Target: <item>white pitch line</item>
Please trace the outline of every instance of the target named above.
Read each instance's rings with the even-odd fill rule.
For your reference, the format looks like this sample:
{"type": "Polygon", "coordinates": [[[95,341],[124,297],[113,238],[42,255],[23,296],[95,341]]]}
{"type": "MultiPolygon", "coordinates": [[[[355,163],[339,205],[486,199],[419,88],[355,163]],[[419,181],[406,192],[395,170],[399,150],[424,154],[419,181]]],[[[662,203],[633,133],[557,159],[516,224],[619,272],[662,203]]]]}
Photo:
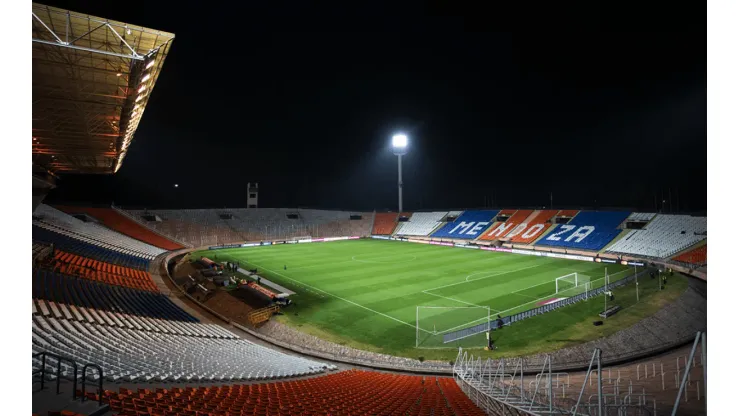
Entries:
{"type": "Polygon", "coordinates": [[[480,278],[450,284],[436,287],[435,288],[425,289],[422,293],[435,290],[453,286],[468,283],[475,281],[486,279],[491,277],[495,277],[517,272],[541,266],[548,263],[542,263],[531,266],[525,267],[518,269],[509,271],[505,271],[497,274],[493,274],[480,278]]]}
{"type": "Polygon", "coordinates": [[[442,298],[461,303],[466,304],[471,306],[482,307],[486,307],[484,306],[471,303],[456,299],[443,296],[427,292],[428,291],[423,291],[422,293],[442,298]]]}
{"type": "MultiPolygon", "coordinates": [[[[316,288],[304,283],[262,266],[252,262],[246,262],[263,269],[306,287],[310,288],[316,291],[321,292],[333,297],[377,314],[393,320],[415,329],[418,327],[383,313],[376,311],[352,301],[338,296],[320,289],[316,288]]],[[[420,330],[427,333],[432,333],[432,332],[424,330],[425,329],[417,328],[420,330]]]]}

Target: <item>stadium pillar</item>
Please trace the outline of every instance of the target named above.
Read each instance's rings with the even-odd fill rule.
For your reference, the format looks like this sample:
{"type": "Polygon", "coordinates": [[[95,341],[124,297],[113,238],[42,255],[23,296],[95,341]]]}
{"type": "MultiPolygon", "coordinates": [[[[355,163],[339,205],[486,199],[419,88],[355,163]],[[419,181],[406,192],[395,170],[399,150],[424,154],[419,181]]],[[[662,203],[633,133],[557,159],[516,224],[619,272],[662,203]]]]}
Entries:
{"type": "Polygon", "coordinates": [[[407,153],[408,139],[405,134],[395,134],[392,138],[392,145],[393,151],[398,157],[398,194],[399,202],[398,206],[399,214],[403,211],[402,202],[402,189],[403,185],[402,178],[402,156],[407,153]]]}
{"type": "Polygon", "coordinates": [[[403,210],[402,205],[402,190],[403,186],[402,175],[402,155],[398,153],[398,206],[399,212],[400,214],[403,210]]]}

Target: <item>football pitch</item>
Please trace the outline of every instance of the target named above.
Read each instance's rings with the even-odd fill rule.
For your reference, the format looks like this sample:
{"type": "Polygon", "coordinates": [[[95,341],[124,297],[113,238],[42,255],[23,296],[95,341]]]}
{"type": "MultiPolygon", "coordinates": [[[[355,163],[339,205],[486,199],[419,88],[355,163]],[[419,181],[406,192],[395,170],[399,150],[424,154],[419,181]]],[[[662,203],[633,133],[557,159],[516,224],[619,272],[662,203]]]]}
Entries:
{"type": "Polygon", "coordinates": [[[382,240],[363,239],[322,243],[274,245],[200,252],[193,257],[203,255],[218,261],[239,261],[242,268],[257,268],[259,274],[296,292],[291,298],[295,304],[285,309],[284,321],[323,338],[379,351],[468,347],[482,347],[486,341],[484,334],[445,344],[441,341],[444,333],[485,322],[489,317],[504,316],[531,309],[554,299],[565,298],[603,285],[605,272],[609,274],[610,283],[635,272],[626,266],[524,255],[382,240]],[[556,278],[568,276],[560,281],[556,294],[556,278]],[[578,283],[576,287],[573,273],[578,273],[578,283]]]}

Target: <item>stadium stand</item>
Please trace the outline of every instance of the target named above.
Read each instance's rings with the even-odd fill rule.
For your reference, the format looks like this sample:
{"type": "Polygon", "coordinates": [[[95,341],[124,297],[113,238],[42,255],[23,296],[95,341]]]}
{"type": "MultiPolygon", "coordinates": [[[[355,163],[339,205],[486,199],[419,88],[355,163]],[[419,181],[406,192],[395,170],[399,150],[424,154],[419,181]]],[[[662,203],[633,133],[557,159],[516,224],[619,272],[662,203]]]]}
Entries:
{"type": "Polygon", "coordinates": [[[652,220],[657,214],[655,213],[644,213],[634,212],[630,214],[630,215],[627,219],[628,221],[643,222],[647,222],[652,220]]]}
{"type": "Polygon", "coordinates": [[[574,217],[580,212],[577,210],[559,210],[556,216],[559,217],[574,217]]]}
{"type": "Polygon", "coordinates": [[[704,245],[697,248],[690,250],[679,255],[673,258],[673,260],[685,263],[696,265],[703,265],[707,263],[707,245],[704,245]]]}
{"type": "MultiPolygon", "coordinates": [[[[33,352],[49,351],[55,354],[72,358],[77,362],[94,362],[106,369],[104,377],[110,381],[217,381],[272,379],[321,373],[329,366],[309,360],[286,355],[233,336],[226,338],[219,328],[220,338],[213,338],[213,332],[207,336],[177,335],[171,333],[179,330],[175,327],[169,327],[169,333],[131,329],[107,325],[65,320],[36,314],[32,319],[33,352]]],[[[34,367],[41,367],[40,359],[34,358],[34,367]]],[[[161,327],[173,324],[168,321],[159,321],[161,327]]],[[[192,327],[201,327],[203,324],[193,324],[192,327]]],[[[209,326],[205,331],[214,331],[209,326]]],[[[71,373],[71,368],[64,369],[71,373]]]]}
{"type": "Polygon", "coordinates": [[[396,229],[398,213],[388,213],[376,213],[375,216],[372,234],[377,235],[390,235],[396,229]]]}
{"type": "Polygon", "coordinates": [[[32,246],[32,258],[34,263],[37,262],[42,261],[50,255],[52,250],[50,246],[37,242],[33,242],[32,246]]]}
{"type": "Polygon", "coordinates": [[[32,225],[32,237],[33,241],[49,244],[53,244],[58,249],[77,254],[104,262],[116,264],[141,270],[146,270],[149,264],[149,260],[132,254],[119,251],[120,249],[101,242],[86,242],[70,236],[43,228],[39,226],[32,225]]]}
{"type": "Polygon", "coordinates": [[[68,206],[58,206],[55,208],[71,215],[77,213],[84,213],[89,215],[100,221],[109,228],[123,234],[157,247],[167,250],[176,250],[184,247],[153,232],[140,224],[125,216],[113,209],[109,208],[74,207],[68,206]]]}
{"type": "Polygon", "coordinates": [[[628,218],[630,212],[607,212],[581,211],[570,221],[566,224],[558,224],[545,236],[538,241],[535,245],[543,245],[588,250],[600,250],[620,234],[619,226],[628,218]]]}
{"type": "Polygon", "coordinates": [[[494,221],[499,211],[495,210],[471,210],[469,211],[464,211],[454,222],[448,223],[431,235],[432,237],[441,238],[468,239],[475,239],[488,229],[494,221]]]}
{"type": "Polygon", "coordinates": [[[163,389],[133,391],[122,387],[118,393],[106,390],[104,400],[110,404],[112,410],[124,414],[191,414],[196,415],[215,414],[219,415],[234,414],[275,415],[291,414],[316,415],[390,415],[481,416],[485,414],[465,395],[451,377],[426,377],[352,370],[334,374],[302,380],[257,384],[163,389]]]}
{"type": "Polygon", "coordinates": [[[38,227],[53,231],[79,240],[113,249],[129,255],[146,259],[152,259],[158,255],[165,252],[165,250],[123,235],[100,225],[82,221],[44,204],[40,204],[34,212],[33,219],[33,224],[38,227]]]}
{"type": "Polygon", "coordinates": [[[132,315],[191,322],[196,322],[197,320],[172,303],[169,298],[162,294],[116,286],[46,270],[39,269],[33,271],[32,294],[34,299],[40,299],[114,313],[124,313],[132,315]]]}
{"type": "Polygon", "coordinates": [[[54,271],[79,277],[102,282],[114,285],[149,291],[158,292],[157,286],[152,280],[148,272],[116,265],[110,263],[106,263],[58,250],[54,255],[50,266],[54,271]]]}
{"type": "Polygon", "coordinates": [[[493,225],[490,230],[489,230],[480,237],[480,240],[491,240],[502,239],[511,233],[518,235],[527,228],[527,224],[523,222],[531,216],[534,211],[532,210],[508,210],[500,212],[499,215],[511,215],[505,222],[499,222],[493,225]]]}
{"type": "Polygon", "coordinates": [[[138,211],[132,210],[126,211],[136,218],[142,219],[146,224],[160,233],[192,245],[196,247],[232,243],[245,241],[245,237],[241,235],[219,216],[218,212],[214,210],[202,210],[186,209],[184,210],[176,210],[138,211]],[[157,221],[146,221],[151,217],[157,217],[157,221]]]}
{"type": "Polygon", "coordinates": [[[306,231],[296,230],[295,237],[309,235],[316,238],[346,236],[366,236],[370,234],[372,223],[372,213],[367,213],[340,211],[319,210],[309,209],[300,209],[297,213],[302,221],[306,231]],[[351,216],[360,217],[362,219],[350,220],[351,216]]]}
{"type": "Polygon", "coordinates": [[[369,234],[372,221],[372,214],[322,210],[302,209],[260,208],[258,209],[219,209],[126,211],[136,218],[157,218],[146,223],[158,232],[197,247],[251,241],[312,236],[313,237],[364,236],[369,234]],[[362,219],[352,220],[350,216],[360,216],[362,219]]]}
{"type": "Polygon", "coordinates": [[[511,231],[507,236],[512,243],[518,243],[529,244],[533,242],[553,226],[549,221],[560,211],[554,210],[537,210],[532,213],[529,218],[520,223],[524,226],[519,226],[520,232],[511,231]]]}
{"type": "Polygon", "coordinates": [[[687,215],[671,215],[659,214],[642,229],[629,231],[626,235],[608,248],[608,252],[636,255],[657,258],[667,258],[700,242],[707,238],[707,217],[695,217],[687,215]]]}
{"type": "Polygon", "coordinates": [[[446,212],[419,212],[412,214],[408,221],[400,223],[398,230],[396,233],[397,235],[420,236],[426,236],[433,232],[438,227],[442,225],[448,213],[446,212]]]}

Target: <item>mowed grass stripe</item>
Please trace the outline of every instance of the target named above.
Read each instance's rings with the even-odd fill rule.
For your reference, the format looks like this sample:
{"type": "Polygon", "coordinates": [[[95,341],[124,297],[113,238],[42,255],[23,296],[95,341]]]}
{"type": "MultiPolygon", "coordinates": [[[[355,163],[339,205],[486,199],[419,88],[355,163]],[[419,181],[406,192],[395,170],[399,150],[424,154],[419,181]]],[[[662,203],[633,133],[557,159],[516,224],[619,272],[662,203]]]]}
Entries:
{"type": "MultiPolygon", "coordinates": [[[[201,252],[212,259],[239,261],[243,268],[258,268],[261,275],[297,292],[293,297],[295,304],[286,310],[286,320],[337,342],[358,343],[371,350],[408,349],[414,346],[417,306],[445,306],[456,307],[470,305],[489,306],[493,312],[512,310],[516,312],[536,306],[537,299],[555,295],[555,278],[574,272],[596,279],[603,278],[605,264],[577,261],[390,241],[370,240],[353,240],[324,243],[267,246],[201,252]]],[[[615,273],[625,268],[618,265],[608,265],[609,273],[615,273]]]]}

